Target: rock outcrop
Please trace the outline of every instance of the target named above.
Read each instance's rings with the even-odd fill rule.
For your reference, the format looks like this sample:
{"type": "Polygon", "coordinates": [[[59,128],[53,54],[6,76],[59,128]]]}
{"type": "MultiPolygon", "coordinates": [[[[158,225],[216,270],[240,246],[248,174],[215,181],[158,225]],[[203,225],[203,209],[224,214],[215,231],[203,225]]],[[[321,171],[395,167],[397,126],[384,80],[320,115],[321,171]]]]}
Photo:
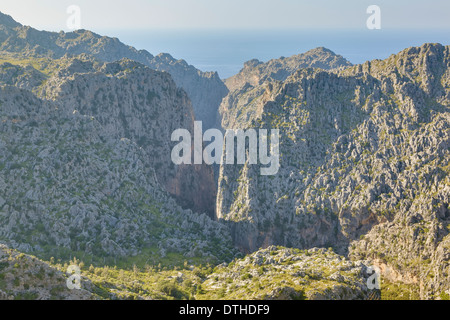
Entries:
{"type": "MultiPolygon", "coordinates": [[[[201,284],[208,298],[233,300],[240,299],[263,300],[366,300],[374,296],[379,296],[379,292],[375,289],[370,291],[367,284],[371,281],[367,265],[362,261],[352,262],[338,255],[331,250],[314,248],[307,250],[290,249],[271,246],[253,253],[242,259],[236,260],[227,265],[221,265],[201,284]]],[[[199,294],[197,298],[203,298],[199,294]]]]}
{"type": "Polygon", "coordinates": [[[245,62],[244,67],[239,73],[225,80],[225,83],[230,91],[235,91],[249,85],[253,87],[260,85],[265,81],[272,80],[284,81],[291,75],[300,69],[307,68],[318,68],[326,70],[334,69],[351,66],[351,63],[341,56],[336,54],[330,50],[322,47],[319,47],[303,53],[287,57],[282,57],[278,59],[273,59],[265,63],[255,59],[245,62]]]}
{"type": "MultiPolygon", "coordinates": [[[[192,104],[195,119],[203,121],[205,130],[214,126],[218,115],[218,109],[223,97],[227,94],[228,90],[216,72],[203,72],[188,64],[183,60],[177,60],[168,54],[160,54],[155,56],[144,50],[138,50],[121,42],[117,39],[99,35],[87,30],[79,30],[69,33],[61,32],[57,33],[53,32],[39,31],[28,26],[23,26],[15,21],[9,16],[0,13],[0,53],[5,61],[26,61],[41,62],[51,64],[51,60],[86,55],[93,57],[97,60],[105,62],[114,62],[126,58],[143,64],[154,70],[169,72],[177,86],[185,90],[192,104]]],[[[175,178],[171,183],[164,183],[168,191],[175,195],[181,206],[214,215],[214,209],[215,185],[212,168],[207,166],[195,167],[192,173],[190,169],[182,168],[176,173],[175,178]],[[198,200],[193,198],[196,193],[200,195],[198,200]],[[186,181],[190,181],[188,187],[186,181]]],[[[34,85],[29,83],[23,83],[27,79],[21,79],[15,84],[21,87],[34,85]]],[[[81,71],[75,66],[74,72],[81,71]]]]}
{"type": "Polygon", "coordinates": [[[78,290],[70,290],[67,285],[67,280],[69,276],[52,266],[36,258],[8,248],[4,245],[0,245],[0,300],[91,300],[98,299],[98,296],[85,289],[86,287],[93,288],[93,284],[87,278],[80,278],[80,283],[84,286],[78,290]]]}
{"type": "MultiPolygon", "coordinates": [[[[221,167],[217,205],[218,218],[229,223],[235,242],[244,251],[251,252],[271,244],[302,248],[333,246],[338,252],[357,258],[381,259],[393,270],[416,282],[421,289],[421,298],[435,298],[448,289],[450,213],[449,204],[449,180],[450,112],[450,48],[435,44],[426,44],[420,47],[407,49],[382,61],[378,60],[339,70],[301,69],[284,81],[265,82],[250,91],[255,93],[253,99],[238,99],[233,106],[241,110],[240,116],[223,123],[242,128],[280,128],[282,135],[280,146],[281,168],[276,176],[260,176],[258,165],[226,166],[221,167]]],[[[224,115],[233,118],[234,109],[224,115]]]]}
{"type": "Polygon", "coordinates": [[[229,128],[238,127],[241,119],[245,122],[249,121],[261,111],[256,108],[249,108],[254,100],[264,92],[264,87],[260,87],[266,82],[275,81],[283,81],[298,70],[306,68],[319,68],[325,70],[347,67],[352,65],[346,59],[325,48],[321,47],[304,53],[285,58],[274,59],[264,63],[256,59],[251,60],[245,63],[243,69],[237,74],[225,80],[229,92],[223,100],[220,106],[218,122],[224,129],[229,128]]]}
{"type": "MultiPolygon", "coordinates": [[[[188,183],[198,178],[198,167],[175,167],[170,158],[172,144],[170,138],[172,131],[181,127],[192,128],[194,118],[187,94],[176,86],[169,74],[152,70],[134,61],[126,60],[110,63],[102,63],[87,57],[54,59],[45,73],[28,67],[21,69],[7,80],[5,72],[1,78],[5,81],[0,90],[0,240],[19,250],[45,256],[61,256],[68,251],[82,251],[90,255],[100,257],[106,256],[123,257],[139,254],[143,248],[157,248],[163,258],[166,252],[178,252],[190,257],[201,256],[221,261],[233,251],[227,229],[204,214],[200,215],[179,207],[164,189],[174,188],[173,193],[179,192],[189,200],[198,199],[192,206],[202,206],[202,199],[188,192],[203,192],[203,196],[212,195],[211,190],[195,189],[195,183],[188,183]],[[20,82],[22,78],[31,77],[30,85],[42,78],[31,76],[37,72],[46,80],[30,90],[22,89],[7,84],[20,82]],[[184,185],[177,184],[185,178],[190,178],[184,185]]],[[[5,64],[0,69],[10,69],[12,64],[5,64]]]]}

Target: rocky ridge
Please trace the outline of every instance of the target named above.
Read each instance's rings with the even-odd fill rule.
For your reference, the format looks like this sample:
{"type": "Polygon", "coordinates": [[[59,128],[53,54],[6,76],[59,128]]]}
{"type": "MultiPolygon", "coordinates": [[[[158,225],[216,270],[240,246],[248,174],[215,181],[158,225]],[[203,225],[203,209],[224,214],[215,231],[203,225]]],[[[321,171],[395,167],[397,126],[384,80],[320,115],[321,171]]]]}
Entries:
{"type": "Polygon", "coordinates": [[[278,59],[273,59],[265,63],[255,59],[249,61],[244,64],[244,68],[237,74],[225,80],[225,83],[229,91],[220,105],[218,122],[220,127],[227,128],[238,127],[241,120],[247,122],[258,115],[261,111],[257,108],[248,108],[256,98],[264,93],[263,83],[274,81],[283,81],[298,70],[306,68],[319,68],[324,70],[328,70],[347,67],[352,65],[346,59],[323,47],[310,50],[310,51],[289,57],[282,57],[278,59]]]}
{"type": "Polygon", "coordinates": [[[48,58],[57,59],[66,55],[75,56],[82,54],[87,54],[103,62],[112,62],[126,58],[139,62],[153,69],[170,73],[177,85],[186,91],[192,102],[196,119],[204,122],[205,129],[212,127],[217,117],[217,111],[222,99],[228,91],[216,72],[203,72],[190,65],[183,60],[174,59],[170,54],[164,53],[154,56],[145,50],[138,50],[121,42],[116,38],[102,36],[87,30],[79,30],[67,33],[62,31],[58,33],[54,32],[40,31],[28,26],[24,26],[17,22],[11,17],[0,12],[0,52],[16,54],[24,58],[48,58]]]}
{"type": "Polygon", "coordinates": [[[270,247],[248,256],[244,259],[238,259],[228,264],[223,264],[213,269],[186,266],[177,270],[161,270],[148,265],[141,269],[136,266],[131,270],[127,270],[109,267],[88,267],[76,258],[70,261],[71,267],[78,267],[80,278],[80,289],[68,290],[67,283],[69,265],[60,263],[51,258],[52,262],[46,262],[0,245],[0,300],[14,299],[39,300],[55,299],[60,300],[129,299],[139,300],[156,299],[228,299],[289,300],[360,299],[380,299],[380,290],[368,290],[367,282],[375,282],[370,277],[372,271],[367,269],[364,261],[351,262],[329,250],[316,248],[304,251],[277,247],[270,247]]]}
{"type": "Polygon", "coordinates": [[[371,281],[367,267],[362,261],[352,262],[336,254],[331,250],[315,248],[303,251],[296,249],[291,249],[271,246],[265,249],[258,250],[242,259],[236,260],[227,265],[220,266],[203,282],[202,287],[208,299],[224,299],[231,300],[240,299],[263,300],[366,300],[377,296],[378,292],[368,289],[367,283],[371,281]]]}
{"type": "Polygon", "coordinates": [[[64,300],[88,300],[95,299],[95,296],[89,291],[84,288],[93,286],[84,278],[82,282],[83,287],[79,290],[69,290],[67,286],[67,276],[59,270],[32,256],[26,255],[15,250],[10,249],[3,245],[0,245],[0,300],[49,300],[53,299],[64,300]]]}
{"type": "MultiPolygon", "coordinates": [[[[29,67],[29,63],[51,65],[53,61],[58,59],[76,57],[80,55],[89,56],[101,62],[114,62],[126,58],[143,64],[154,70],[167,72],[171,75],[177,86],[183,88],[187,93],[191,102],[196,120],[202,121],[205,130],[214,126],[217,118],[219,105],[228,90],[216,72],[203,72],[188,64],[183,60],[177,60],[168,54],[160,54],[155,56],[144,50],[138,50],[121,42],[117,39],[99,35],[87,30],[78,30],[70,33],[40,31],[28,26],[23,26],[13,20],[10,16],[0,13],[0,51],[1,57],[0,62],[22,62],[29,67]]],[[[193,174],[186,168],[178,171],[176,178],[170,183],[163,183],[167,190],[177,198],[179,204],[195,211],[206,211],[211,217],[214,213],[214,204],[215,184],[213,180],[213,169],[208,166],[196,166],[193,174]],[[199,201],[192,200],[192,189],[197,194],[209,193],[199,201]],[[188,187],[186,181],[193,182],[194,187],[188,187]]],[[[26,86],[32,86],[36,83],[17,83],[26,86]]],[[[32,81],[39,81],[34,73],[32,81]]]]}
{"type": "Polygon", "coordinates": [[[449,139],[450,57],[449,48],[436,44],[426,44],[420,47],[407,49],[382,61],[378,60],[339,70],[300,69],[284,81],[268,81],[250,90],[258,92],[252,100],[245,98],[239,99],[232,105],[252,116],[235,117],[233,110],[224,114],[224,129],[230,123],[239,128],[280,128],[282,132],[281,147],[281,168],[276,176],[268,177],[260,176],[258,165],[222,166],[217,201],[218,218],[229,223],[235,243],[248,253],[273,244],[301,248],[333,246],[338,252],[357,259],[369,258],[375,261],[379,259],[392,270],[420,286],[422,298],[435,298],[448,289],[450,213],[449,206],[449,139]]]}
{"type": "MultiPolygon", "coordinates": [[[[36,93],[5,84],[20,81],[13,77],[0,86],[0,132],[1,162],[0,171],[0,240],[22,251],[46,255],[65,256],[71,252],[80,251],[96,257],[125,257],[139,254],[143,248],[153,248],[163,258],[167,252],[175,252],[190,257],[202,257],[222,261],[233,252],[227,229],[204,214],[200,215],[179,207],[165,190],[181,169],[196,175],[194,167],[174,168],[170,159],[161,163],[164,157],[170,157],[171,144],[170,135],[175,128],[193,126],[193,116],[188,97],[175,84],[168,74],[152,70],[136,62],[125,60],[114,63],[103,63],[81,58],[63,58],[55,63],[60,65],[41,85],[31,89],[36,93]]],[[[38,71],[24,68],[24,74],[33,74],[38,71]]]]}

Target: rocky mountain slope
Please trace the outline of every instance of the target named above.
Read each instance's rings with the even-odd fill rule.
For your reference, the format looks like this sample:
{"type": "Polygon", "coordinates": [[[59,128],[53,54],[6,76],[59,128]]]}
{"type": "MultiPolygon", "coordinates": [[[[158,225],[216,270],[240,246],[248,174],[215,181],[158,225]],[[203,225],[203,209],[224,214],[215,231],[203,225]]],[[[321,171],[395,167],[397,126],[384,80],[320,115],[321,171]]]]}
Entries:
{"type": "MultiPolygon", "coordinates": [[[[179,207],[164,189],[202,192],[206,197],[211,190],[196,190],[190,181],[196,179],[197,169],[193,167],[175,167],[170,160],[171,143],[170,136],[173,130],[181,127],[192,128],[193,122],[192,109],[187,95],[175,85],[169,74],[152,70],[136,62],[128,60],[104,64],[88,57],[54,59],[44,72],[29,66],[25,67],[6,63],[1,66],[3,83],[0,87],[0,222],[0,240],[17,249],[46,257],[50,256],[69,257],[75,252],[83,252],[86,256],[119,258],[141,254],[143,249],[152,250],[156,260],[171,252],[190,257],[202,257],[206,259],[222,261],[234,255],[227,229],[209,218],[179,207]],[[20,89],[7,83],[24,86],[29,89],[20,89]],[[186,181],[186,186],[178,185],[179,181],[186,181]],[[176,175],[190,178],[184,180],[176,175]],[[9,72],[10,68],[19,72],[9,72]]],[[[202,201],[202,197],[195,197],[196,201],[202,201]]],[[[191,193],[187,199],[194,199],[191,193]]]]}
{"type": "Polygon", "coordinates": [[[101,61],[112,62],[126,58],[139,62],[153,69],[170,73],[176,84],[187,92],[192,102],[196,118],[204,122],[204,129],[212,127],[216,122],[218,106],[228,91],[216,72],[203,72],[188,64],[183,60],[176,60],[170,55],[165,53],[154,56],[145,50],[138,50],[121,42],[117,39],[99,35],[87,30],[79,30],[67,33],[63,32],[52,32],[40,31],[28,26],[24,26],[16,22],[11,17],[0,12],[0,52],[13,53],[23,57],[43,58],[41,57],[60,58],[65,55],[76,56],[82,54],[88,54],[101,61]]]}
{"type": "Polygon", "coordinates": [[[265,63],[255,59],[249,61],[244,64],[244,68],[237,74],[225,80],[229,92],[220,105],[218,123],[224,128],[238,127],[238,123],[242,118],[244,122],[249,121],[261,111],[256,108],[246,108],[250,103],[264,92],[261,86],[263,83],[273,81],[283,81],[299,69],[310,68],[318,68],[327,70],[346,67],[352,65],[346,59],[325,48],[321,47],[307,52],[289,57],[282,57],[278,59],[273,59],[265,63]]]}
{"type": "Polygon", "coordinates": [[[0,247],[0,299],[21,298],[139,299],[238,298],[269,299],[366,299],[374,296],[366,287],[368,265],[379,266],[390,297],[446,299],[450,292],[450,210],[449,206],[450,86],[450,47],[432,43],[405,50],[385,60],[376,60],[355,66],[327,49],[319,48],[288,58],[280,58],[264,63],[254,60],[247,62],[239,74],[222,83],[216,73],[204,73],[166,54],[155,56],[124,45],[114,38],[102,37],[85,30],[68,33],[51,33],[20,25],[10,17],[0,13],[0,243],[49,261],[53,255],[61,264],[47,263],[3,246],[0,247]],[[194,119],[202,119],[206,130],[219,118],[223,128],[280,128],[281,168],[275,176],[260,176],[260,165],[221,166],[217,194],[211,167],[174,165],[171,160],[171,133],[180,127],[192,131],[194,119]],[[82,267],[85,291],[74,294],[63,289],[64,265],[75,256],[98,267],[82,267]],[[233,244],[248,256],[226,263],[239,256],[233,244]],[[217,105],[223,100],[217,118],[217,105]]]}
{"type": "MultiPolygon", "coordinates": [[[[303,251],[296,249],[279,248],[271,246],[226,265],[220,266],[212,273],[202,285],[205,295],[209,299],[220,299],[289,300],[366,300],[377,295],[376,290],[369,290],[367,284],[370,280],[367,266],[361,261],[354,263],[336,254],[331,250],[315,248],[303,251]]],[[[202,298],[201,294],[198,298],[202,298]]]]}
{"type": "Polygon", "coordinates": [[[62,300],[88,300],[96,298],[91,292],[85,289],[94,287],[87,281],[82,281],[83,288],[79,290],[69,290],[67,286],[67,275],[46,263],[32,256],[26,255],[15,250],[10,249],[3,245],[0,245],[0,300],[49,300],[53,299],[62,300]]]}
{"type": "MultiPolygon", "coordinates": [[[[182,88],[186,91],[191,102],[196,120],[201,120],[205,130],[215,125],[218,113],[218,109],[223,97],[227,94],[228,90],[216,72],[202,72],[182,60],[176,60],[168,54],[161,54],[154,56],[144,50],[137,50],[120,42],[117,38],[104,37],[87,30],[80,30],[68,33],[62,32],[58,33],[41,31],[17,23],[9,16],[0,13],[0,50],[1,58],[4,62],[21,61],[25,63],[36,63],[51,64],[52,60],[83,55],[91,56],[99,61],[112,62],[126,58],[143,64],[153,69],[170,73],[177,86],[182,88]]],[[[163,183],[167,190],[177,198],[179,204],[186,208],[207,213],[212,216],[214,212],[215,185],[212,168],[208,166],[197,166],[192,173],[184,174],[192,169],[181,169],[176,174],[176,178],[171,182],[163,183]],[[207,194],[199,200],[194,200],[193,194],[201,194],[207,194]],[[191,186],[185,185],[188,180],[191,186]]],[[[41,81],[37,77],[42,76],[34,74],[31,81],[41,81]]],[[[80,72],[75,68],[70,72],[80,72]]]]}
{"type": "Polygon", "coordinates": [[[225,83],[230,91],[235,91],[249,85],[253,87],[260,85],[265,81],[272,80],[284,81],[288,77],[299,69],[308,68],[318,68],[326,70],[334,69],[344,67],[351,66],[351,63],[341,56],[336,54],[330,50],[322,47],[319,47],[303,53],[287,57],[282,57],[278,59],[273,59],[265,63],[256,59],[251,60],[244,63],[244,68],[237,74],[225,80],[225,83]]]}
{"type": "Polygon", "coordinates": [[[366,283],[371,281],[367,267],[363,261],[351,262],[329,250],[316,248],[304,251],[299,250],[273,247],[258,251],[244,259],[237,259],[228,264],[223,264],[216,268],[190,266],[186,264],[178,269],[167,270],[148,265],[141,268],[135,266],[130,270],[119,269],[115,267],[100,267],[88,266],[76,258],[70,261],[70,266],[79,268],[80,289],[69,290],[67,284],[69,264],[63,264],[51,258],[52,262],[46,262],[0,245],[0,300],[14,299],[27,300],[68,299],[72,300],[127,299],[143,300],[148,299],[230,299],[290,300],[357,299],[380,299],[380,290],[369,290],[366,283]]]}
{"type": "Polygon", "coordinates": [[[63,103],[68,106],[68,112],[78,111],[85,115],[94,116],[104,127],[109,135],[119,138],[125,137],[132,140],[148,151],[149,164],[156,169],[159,182],[174,196],[183,208],[189,208],[201,213],[206,212],[210,217],[214,214],[215,184],[211,168],[205,165],[187,166],[174,166],[170,157],[172,144],[171,133],[178,128],[185,128],[193,131],[194,117],[189,99],[183,92],[172,85],[172,80],[168,74],[154,72],[140,64],[126,59],[118,63],[104,64],[86,55],[82,55],[73,58],[16,60],[10,56],[3,56],[3,61],[9,61],[1,64],[0,83],[11,85],[31,91],[41,98],[63,103]],[[173,114],[161,111],[169,103],[176,106],[173,114]],[[154,90],[151,86],[151,81],[162,85],[162,93],[154,90]],[[162,119],[163,113],[168,118],[162,119]]]}
{"type": "Polygon", "coordinates": [[[340,70],[300,69],[284,81],[267,81],[250,90],[255,96],[236,99],[228,111],[224,113],[223,128],[280,128],[282,136],[280,144],[281,168],[276,176],[260,176],[258,165],[222,166],[217,201],[217,217],[231,226],[235,243],[248,253],[272,244],[303,248],[332,246],[339,252],[357,259],[366,258],[371,259],[390,272],[390,278],[419,286],[421,298],[435,298],[449,289],[450,259],[449,158],[450,48],[435,44],[426,44],[421,47],[407,49],[382,61],[378,60],[340,70]]]}

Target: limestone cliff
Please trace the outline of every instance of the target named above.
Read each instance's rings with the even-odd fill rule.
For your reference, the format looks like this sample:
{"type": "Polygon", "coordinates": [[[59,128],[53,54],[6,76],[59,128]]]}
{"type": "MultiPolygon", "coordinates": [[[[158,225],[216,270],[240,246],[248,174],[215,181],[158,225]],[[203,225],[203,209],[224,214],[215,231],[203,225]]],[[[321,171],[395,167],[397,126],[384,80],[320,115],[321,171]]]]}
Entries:
{"type": "Polygon", "coordinates": [[[382,61],[378,60],[340,70],[301,69],[283,81],[270,81],[251,89],[253,99],[242,96],[231,106],[243,110],[236,119],[234,109],[223,115],[232,119],[222,123],[244,128],[281,128],[281,168],[276,176],[260,176],[258,165],[222,166],[217,201],[218,217],[231,226],[235,243],[248,252],[273,244],[302,248],[331,246],[342,253],[358,259],[369,258],[387,264],[389,268],[411,280],[420,288],[422,298],[437,297],[449,288],[449,241],[450,237],[449,180],[450,112],[450,48],[435,44],[426,44],[420,47],[407,49],[382,61]]]}
{"type": "MultiPolygon", "coordinates": [[[[84,55],[94,57],[97,61],[112,62],[126,58],[143,64],[153,69],[170,73],[177,86],[185,90],[192,105],[194,113],[188,116],[204,122],[203,126],[205,130],[214,126],[218,115],[218,109],[223,97],[227,94],[228,90],[216,72],[203,72],[188,64],[183,60],[177,60],[168,54],[162,54],[155,56],[144,50],[137,50],[120,42],[117,38],[102,36],[86,30],[79,30],[68,33],[63,32],[57,33],[53,32],[39,31],[30,27],[21,25],[8,16],[0,13],[0,61],[40,62],[54,65],[51,60],[74,57],[84,55]]],[[[166,190],[175,195],[181,205],[186,208],[190,208],[195,211],[206,212],[212,216],[214,212],[215,185],[212,168],[207,166],[198,166],[194,168],[177,167],[177,172],[172,172],[173,178],[164,175],[165,171],[158,171],[159,176],[163,181],[166,190]]],[[[79,64],[70,67],[74,70],[66,70],[65,78],[72,72],[87,72],[92,71],[88,65],[86,70],[79,64]]],[[[36,85],[25,79],[18,79],[15,85],[29,89],[36,85]]],[[[37,74],[30,78],[39,82],[38,76],[44,76],[37,74]]],[[[90,88],[92,94],[96,88],[90,88]]],[[[81,81],[81,76],[74,81],[81,81]]],[[[15,72],[10,67],[9,72],[15,72]]]]}
{"type": "MultiPolygon", "coordinates": [[[[232,250],[227,229],[207,217],[179,207],[164,189],[174,189],[189,200],[198,198],[192,205],[202,206],[202,197],[194,198],[191,192],[203,192],[204,197],[212,190],[196,190],[195,184],[177,185],[178,181],[198,179],[195,167],[176,168],[170,160],[171,142],[169,137],[175,128],[194,126],[192,111],[187,95],[175,85],[169,74],[152,70],[136,62],[127,60],[111,63],[99,62],[86,57],[52,60],[46,72],[19,66],[8,80],[6,72],[1,78],[6,82],[0,85],[0,215],[0,241],[20,250],[47,257],[51,255],[65,257],[76,251],[95,257],[111,256],[115,258],[137,255],[145,248],[157,251],[161,259],[168,252],[175,252],[190,257],[202,257],[223,260],[232,250]],[[6,84],[20,82],[23,77],[31,77],[30,85],[45,77],[44,81],[30,91],[6,84]],[[31,76],[36,73],[41,74],[36,79],[31,76]]],[[[0,71],[12,68],[10,63],[1,66],[0,71]]]]}

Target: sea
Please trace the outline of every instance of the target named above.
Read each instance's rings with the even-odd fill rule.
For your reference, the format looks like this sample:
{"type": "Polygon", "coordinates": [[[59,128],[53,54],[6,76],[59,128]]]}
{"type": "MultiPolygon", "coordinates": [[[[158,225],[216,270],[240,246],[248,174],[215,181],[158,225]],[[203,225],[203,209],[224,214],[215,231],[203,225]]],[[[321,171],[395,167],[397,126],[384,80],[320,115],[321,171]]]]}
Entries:
{"type": "Polygon", "coordinates": [[[138,49],[145,49],[155,56],[159,53],[168,53],[177,59],[181,59],[203,71],[216,71],[223,80],[237,73],[242,69],[244,62],[255,58],[265,62],[271,59],[289,56],[305,52],[316,47],[325,47],[341,55],[354,64],[363,63],[368,60],[387,58],[391,55],[411,46],[419,46],[425,43],[440,43],[444,45],[450,45],[450,30],[413,29],[383,29],[379,30],[359,29],[345,29],[309,30],[305,29],[287,30],[283,29],[259,30],[187,30],[98,30],[100,34],[119,38],[123,43],[133,46],[138,49]]]}

